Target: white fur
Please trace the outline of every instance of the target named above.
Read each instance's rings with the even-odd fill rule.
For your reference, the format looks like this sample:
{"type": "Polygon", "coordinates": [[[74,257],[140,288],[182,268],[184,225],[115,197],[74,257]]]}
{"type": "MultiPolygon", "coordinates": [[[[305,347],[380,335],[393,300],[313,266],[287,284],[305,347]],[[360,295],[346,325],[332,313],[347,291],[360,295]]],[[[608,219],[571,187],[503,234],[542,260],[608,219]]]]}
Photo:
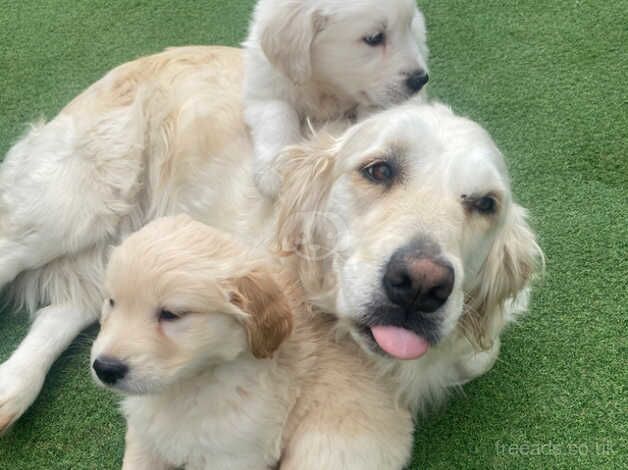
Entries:
{"type": "Polygon", "coordinates": [[[320,122],[352,116],[362,117],[375,109],[387,108],[410,97],[414,93],[404,84],[410,73],[418,71],[427,72],[427,54],[425,20],[413,0],[361,0],[348,2],[343,0],[260,0],[257,4],[248,39],[245,43],[245,116],[252,133],[255,149],[254,168],[257,187],[267,196],[277,196],[281,177],[274,167],[275,158],[283,147],[301,141],[301,127],[308,121],[320,122]],[[383,32],[386,39],[382,45],[373,47],[364,43],[364,37],[383,32]]]}
{"type": "MultiPolygon", "coordinates": [[[[307,142],[287,150],[277,162],[285,179],[275,207],[259,194],[249,173],[253,151],[242,117],[240,51],[222,48],[183,48],[144,58],[116,69],[74,101],[58,118],[30,133],[10,151],[0,174],[0,246],[17,248],[0,251],[0,278],[8,281],[23,271],[30,281],[17,291],[18,300],[44,307],[52,300],[57,315],[82,305],[77,314],[57,319],[53,327],[65,332],[51,335],[52,344],[40,343],[37,321],[22,346],[0,370],[0,425],[9,426],[32,401],[51,361],[84,324],[96,318],[108,245],[157,216],[182,212],[235,234],[251,246],[279,247],[288,255],[315,308],[339,317],[337,344],[347,348],[367,369],[364,376],[367,389],[381,388],[379,402],[394,396],[404,419],[389,411],[375,419],[363,402],[341,401],[334,392],[324,401],[334,413],[346,413],[346,423],[359,423],[365,440],[348,439],[356,429],[350,429],[337,440],[324,439],[308,414],[293,424],[285,468],[319,468],[318,462],[329,462],[328,468],[342,468],[358,448],[364,461],[400,468],[411,452],[408,415],[445,396],[447,387],[464,382],[489,369],[497,353],[499,335],[510,318],[508,310],[525,290],[540,252],[521,208],[513,202],[502,157],[485,130],[438,104],[407,105],[374,116],[344,132],[320,133],[307,142]],[[421,233],[435,239],[456,268],[456,286],[450,299],[438,313],[443,319],[440,341],[418,360],[401,362],[377,353],[354,326],[381,292],[381,269],[394,250],[421,233]],[[390,192],[367,181],[361,172],[365,162],[394,155],[404,164],[404,184],[391,186],[390,192]],[[492,219],[466,215],[460,195],[469,192],[500,191],[500,212],[492,219]],[[26,356],[36,378],[22,382],[13,364],[22,364],[26,356]],[[476,355],[472,342],[487,350],[485,355],[476,355]],[[86,272],[85,282],[73,281],[86,272]]],[[[353,382],[353,366],[342,369],[333,356],[328,363],[325,383],[353,382]]],[[[312,409],[324,414],[325,406],[312,409]]]]}
{"type": "Polygon", "coordinates": [[[239,359],[202,375],[173,390],[155,395],[128,397],[123,401],[123,409],[131,434],[140,434],[130,445],[128,436],[124,470],[135,470],[143,468],[153,470],[156,462],[166,462],[169,469],[174,465],[194,470],[200,470],[209,468],[243,470],[265,470],[279,460],[281,448],[280,438],[288,407],[282,404],[273,393],[287,384],[276,372],[274,364],[252,359],[239,359]],[[134,459],[132,449],[140,443],[150,448],[134,459]],[[244,388],[248,391],[245,399],[233,391],[244,388]]]}

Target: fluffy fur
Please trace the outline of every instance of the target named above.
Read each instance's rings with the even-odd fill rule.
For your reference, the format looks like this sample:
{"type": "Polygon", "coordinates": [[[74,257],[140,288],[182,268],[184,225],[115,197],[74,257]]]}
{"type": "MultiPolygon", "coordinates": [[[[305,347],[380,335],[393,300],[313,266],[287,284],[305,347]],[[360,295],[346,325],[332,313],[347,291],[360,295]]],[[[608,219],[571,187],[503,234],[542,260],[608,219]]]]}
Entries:
{"type": "MultiPolygon", "coordinates": [[[[123,65],[92,86],[49,123],[34,129],[10,151],[0,174],[0,263],[3,281],[15,280],[13,293],[28,305],[42,306],[25,341],[0,369],[0,423],[4,428],[16,420],[36,396],[50,364],[80,330],[96,319],[103,294],[101,284],[109,246],[158,216],[184,212],[205,223],[236,235],[247,247],[278,248],[301,283],[317,315],[311,321],[325,321],[338,337],[327,345],[331,355],[322,366],[330,374],[320,381],[334,384],[335,391],[316,384],[311,387],[321,391],[320,406],[298,411],[287,425],[291,441],[284,445],[283,468],[304,468],[301,462],[317,462],[319,468],[400,468],[411,452],[410,416],[432,400],[444,397],[448,386],[464,382],[487,371],[497,357],[500,333],[514,311],[524,305],[527,286],[541,255],[522,208],[513,202],[502,154],[483,129],[440,104],[407,105],[375,115],[344,131],[344,126],[314,135],[308,142],[286,150],[277,160],[284,182],[274,206],[258,193],[250,173],[253,148],[244,120],[241,94],[242,54],[236,49],[202,47],[175,49],[123,65]],[[429,350],[418,360],[400,361],[383,354],[368,334],[374,318],[384,323],[392,313],[382,285],[382,272],[394,253],[416,239],[428,239],[455,269],[455,285],[446,302],[431,315],[438,320],[431,332],[429,350]],[[394,402],[398,413],[370,413],[370,405],[344,399],[344,392],[353,388],[355,361],[365,367],[358,390],[372,390],[394,402]],[[396,165],[395,178],[382,184],[374,182],[367,171],[376,161],[396,165]],[[488,194],[495,199],[495,211],[489,215],[481,213],[473,202],[488,194]],[[354,362],[336,361],[335,348],[346,348],[354,362]],[[361,433],[356,435],[354,423],[360,423],[361,433]],[[335,418],[342,411],[346,421],[335,418]]],[[[424,316],[418,311],[396,325],[416,335],[413,320],[424,316]]]]}
{"type": "Polygon", "coordinates": [[[277,351],[292,329],[293,317],[302,308],[287,281],[272,272],[272,265],[217,231],[182,215],[155,220],[131,236],[113,252],[106,274],[106,295],[101,318],[101,330],[92,347],[93,374],[98,382],[126,395],[123,404],[128,426],[123,469],[153,470],[184,466],[190,470],[207,468],[266,469],[276,464],[280,457],[283,426],[297,398],[295,365],[300,359],[298,344],[289,341],[277,351]],[[100,382],[98,359],[124,365],[129,370],[118,380],[100,382]],[[170,312],[170,317],[161,317],[163,310],[170,312]]]}
{"type": "Polygon", "coordinates": [[[397,468],[406,460],[413,423],[408,412],[398,408],[391,388],[370,375],[369,366],[351,344],[337,346],[333,340],[333,324],[323,319],[313,319],[291,274],[260,254],[251,251],[227,235],[182,215],[157,219],[126,239],[113,253],[106,274],[106,299],[102,308],[101,330],[92,348],[93,375],[99,383],[122,393],[127,430],[124,470],[157,470],[183,466],[187,469],[223,468],[249,470],[274,468],[281,460],[281,468],[294,469],[339,468],[337,463],[326,466],[326,452],[302,446],[300,435],[307,433],[333,440],[348,440],[360,435],[367,445],[387,445],[386,451],[371,455],[369,463],[361,461],[359,446],[342,457],[362,468],[397,468]],[[98,360],[120,363],[127,368],[125,375],[113,381],[102,373],[98,360]],[[380,439],[374,431],[379,428],[387,429],[380,439]],[[330,400],[338,392],[343,398],[330,400]]]}
{"type": "Polygon", "coordinates": [[[301,141],[301,127],[307,123],[367,115],[375,109],[386,108],[405,100],[419,91],[427,80],[427,55],[425,21],[414,0],[390,0],[384,3],[377,0],[344,1],[340,0],[260,0],[257,4],[245,48],[245,116],[253,136],[255,152],[254,164],[256,185],[264,195],[275,197],[279,189],[281,175],[274,167],[275,157],[284,146],[301,141]],[[381,42],[366,43],[381,34],[381,42]]]}

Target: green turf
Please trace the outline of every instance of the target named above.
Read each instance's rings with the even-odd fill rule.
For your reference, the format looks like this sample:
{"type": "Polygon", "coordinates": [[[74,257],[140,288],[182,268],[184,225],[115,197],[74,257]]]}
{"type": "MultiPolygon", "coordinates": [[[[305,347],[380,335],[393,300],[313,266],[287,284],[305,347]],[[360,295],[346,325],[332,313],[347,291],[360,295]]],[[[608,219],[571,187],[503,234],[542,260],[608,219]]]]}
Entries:
{"type": "MultiPolygon", "coordinates": [[[[627,334],[628,144],[628,55],[628,6],[625,1],[556,0],[544,3],[535,0],[431,1],[422,1],[430,34],[432,93],[486,125],[508,157],[516,197],[530,209],[548,259],[547,278],[537,287],[530,315],[506,335],[501,359],[492,372],[452,398],[448,407],[420,421],[412,468],[628,468],[627,334]]],[[[116,64],[168,46],[190,44],[239,44],[244,34],[253,1],[79,0],[0,0],[0,156],[18,138],[28,120],[54,115],[72,97],[116,64]]],[[[38,401],[0,444],[0,469],[118,469],[123,449],[123,425],[111,396],[91,385],[87,364],[90,333],[83,336],[55,366],[38,401]]],[[[0,359],[7,358],[27,329],[25,317],[4,311],[0,325],[0,359]]]]}

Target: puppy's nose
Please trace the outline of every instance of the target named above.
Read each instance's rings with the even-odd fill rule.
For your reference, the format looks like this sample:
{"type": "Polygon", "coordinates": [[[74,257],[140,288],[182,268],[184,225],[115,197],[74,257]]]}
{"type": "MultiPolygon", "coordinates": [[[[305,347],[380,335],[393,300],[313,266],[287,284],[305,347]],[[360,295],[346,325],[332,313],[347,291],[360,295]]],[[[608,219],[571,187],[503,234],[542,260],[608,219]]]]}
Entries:
{"type": "Polygon", "coordinates": [[[122,362],[116,359],[104,356],[101,356],[95,360],[92,367],[100,380],[107,385],[113,385],[117,382],[125,377],[128,372],[128,366],[122,362]]]}
{"type": "Polygon", "coordinates": [[[407,253],[407,251],[397,251],[389,261],[383,281],[386,293],[390,301],[406,309],[410,309],[425,313],[434,312],[446,302],[452,291],[454,283],[454,271],[452,266],[446,261],[424,255],[407,253]]]}
{"type": "Polygon", "coordinates": [[[413,71],[406,80],[406,85],[412,93],[417,93],[428,83],[429,79],[429,75],[425,71],[421,70],[413,71]]]}

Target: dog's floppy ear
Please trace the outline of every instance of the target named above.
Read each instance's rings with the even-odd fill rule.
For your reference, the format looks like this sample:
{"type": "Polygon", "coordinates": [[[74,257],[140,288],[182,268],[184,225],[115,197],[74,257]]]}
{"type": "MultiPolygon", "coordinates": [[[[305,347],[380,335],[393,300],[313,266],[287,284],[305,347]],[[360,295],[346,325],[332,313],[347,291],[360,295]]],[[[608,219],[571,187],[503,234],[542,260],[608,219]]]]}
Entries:
{"type": "Polygon", "coordinates": [[[336,140],[324,129],[302,144],[285,148],[277,159],[276,168],[282,176],[282,184],[277,202],[278,210],[276,239],[278,251],[284,255],[295,255],[298,263],[299,277],[304,285],[309,287],[308,291],[313,292],[317,288],[309,282],[321,279],[317,270],[320,266],[320,262],[329,252],[322,242],[335,241],[329,239],[329,235],[338,231],[339,225],[332,215],[324,210],[335,177],[336,157],[336,140]]]}
{"type": "Polygon", "coordinates": [[[260,12],[261,29],[259,38],[261,47],[269,62],[296,84],[304,84],[311,76],[311,46],[315,36],[323,27],[324,20],[322,16],[311,7],[310,3],[302,0],[284,0],[275,3],[275,8],[262,17],[260,12]]]}
{"type": "Polygon", "coordinates": [[[427,43],[427,30],[426,25],[425,18],[422,12],[417,8],[414,15],[412,23],[412,31],[417,43],[420,52],[423,60],[421,65],[427,73],[428,71],[427,63],[429,55],[429,49],[427,43]]]}
{"type": "Polygon", "coordinates": [[[536,240],[534,233],[528,224],[525,209],[513,203],[504,226],[493,245],[488,257],[480,271],[477,284],[468,296],[463,324],[465,331],[471,335],[471,341],[482,349],[488,350],[504,325],[508,309],[515,309],[518,303],[522,301],[527,302],[528,285],[537,268],[543,264],[543,253],[536,240]]]}
{"type": "Polygon", "coordinates": [[[242,276],[229,280],[229,294],[231,303],[248,315],[242,321],[247,332],[252,353],[256,358],[264,358],[271,357],[284,340],[292,332],[293,318],[293,313],[288,299],[271,273],[263,268],[259,267],[254,269],[242,276]]]}

